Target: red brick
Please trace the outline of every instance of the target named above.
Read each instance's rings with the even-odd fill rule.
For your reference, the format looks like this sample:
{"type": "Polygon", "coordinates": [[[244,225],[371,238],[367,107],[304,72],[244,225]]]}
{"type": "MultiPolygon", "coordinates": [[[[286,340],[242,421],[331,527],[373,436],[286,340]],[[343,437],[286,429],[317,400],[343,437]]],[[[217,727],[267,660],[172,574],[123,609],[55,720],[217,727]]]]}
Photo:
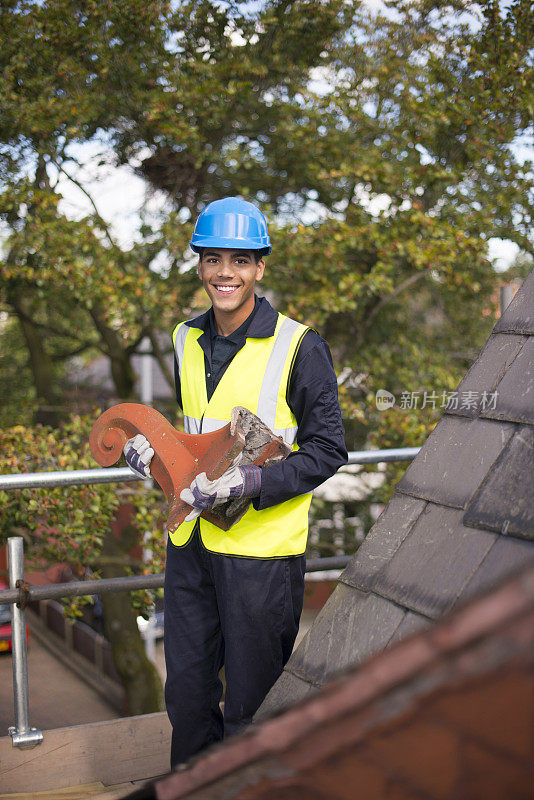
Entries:
{"type": "Polygon", "coordinates": [[[374,729],[380,720],[380,711],[374,702],[367,708],[326,721],[323,725],[315,727],[304,735],[300,740],[292,744],[281,757],[285,764],[293,770],[300,772],[314,767],[315,763],[323,761],[331,756],[336,757],[338,753],[342,752],[350,745],[357,747],[368,736],[368,731],[374,729]]]}
{"type": "Polygon", "coordinates": [[[380,768],[362,760],[352,751],[348,751],[319,764],[306,773],[306,783],[325,792],[331,800],[353,800],[356,796],[366,800],[384,800],[387,780],[380,768]]]}
{"type": "Polygon", "coordinates": [[[440,800],[452,797],[452,791],[459,776],[459,761],[460,743],[454,734],[448,730],[420,719],[417,715],[391,733],[373,737],[367,743],[365,751],[375,764],[379,764],[390,773],[408,781],[415,789],[426,793],[432,798],[440,800]]]}
{"type": "Polygon", "coordinates": [[[455,649],[469,643],[476,637],[490,633],[503,624],[507,624],[517,614],[527,609],[531,600],[518,581],[511,581],[491,594],[473,602],[452,617],[444,624],[430,630],[429,635],[434,645],[444,651],[455,649]]]}
{"type": "Polygon", "coordinates": [[[522,768],[511,760],[484,749],[477,745],[468,743],[464,747],[462,756],[463,774],[459,792],[456,797],[467,800],[531,800],[534,796],[534,770],[522,768]]]}
{"type": "Polygon", "coordinates": [[[489,679],[482,679],[470,686],[441,694],[438,698],[428,703],[426,707],[426,716],[435,720],[443,720],[450,725],[482,742],[520,757],[534,759],[534,687],[532,677],[517,669],[504,670],[489,679]]]}
{"type": "Polygon", "coordinates": [[[303,779],[298,779],[289,783],[271,782],[248,788],[247,790],[229,796],[225,794],[224,797],[228,800],[248,800],[280,800],[332,800],[332,796],[308,785],[308,782],[303,779]]]}
{"type": "Polygon", "coordinates": [[[423,795],[419,792],[414,790],[403,784],[396,782],[392,782],[388,787],[386,795],[384,796],[384,800],[421,800],[428,797],[428,795],[423,795]]]}

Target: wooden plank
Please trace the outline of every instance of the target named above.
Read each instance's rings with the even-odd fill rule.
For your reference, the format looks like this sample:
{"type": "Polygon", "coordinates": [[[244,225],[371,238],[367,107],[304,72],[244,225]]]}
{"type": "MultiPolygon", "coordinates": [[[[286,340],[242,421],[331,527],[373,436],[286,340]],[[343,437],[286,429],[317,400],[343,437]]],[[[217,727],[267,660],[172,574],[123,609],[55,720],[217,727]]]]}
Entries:
{"type": "MultiPolygon", "coordinates": [[[[143,785],[147,785],[146,782],[138,783],[129,783],[115,787],[109,788],[101,793],[92,797],[91,800],[122,800],[131,796],[131,795],[135,790],[139,790],[143,785]]],[[[58,798],[58,800],[63,800],[63,798],[58,798]]]]}
{"type": "MultiPolygon", "coordinates": [[[[87,784],[79,785],[75,787],[70,787],[54,790],[55,800],[80,800],[86,797],[91,797],[95,798],[95,795],[102,794],[106,791],[106,787],[100,781],[87,784]]],[[[50,789],[45,791],[2,794],[0,796],[0,800],[50,800],[50,789]]],[[[131,791],[133,786],[130,782],[129,786],[131,791]]]]}
{"type": "MultiPolygon", "coordinates": [[[[84,800],[89,797],[92,800],[121,800],[128,797],[136,788],[140,788],[145,782],[137,783],[127,782],[118,786],[106,788],[100,781],[95,783],[87,784],[59,789],[54,789],[53,800],[84,800]]],[[[0,794],[0,800],[51,800],[50,790],[44,790],[46,791],[0,794]]]]}
{"type": "MultiPolygon", "coordinates": [[[[100,794],[94,796],[89,800],[124,800],[130,796],[136,788],[134,784],[130,783],[128,784],[121,784],[121,788],[109,788],[100,794]]],[[[58,798],[58,800],[62,800],[62,798],[58,798]]]]}
{"type": "Polygon", "coordinates": [[[44,742],[31,750],[21,750],[13,747],[11,737],[0,737],[0,793],[35,792],[100,782],[105,786],[112,786],[130,781],[148,779],[167,773],[169,768],[171,728],[166,713],[157,713],[44,731],[44,742]]]}

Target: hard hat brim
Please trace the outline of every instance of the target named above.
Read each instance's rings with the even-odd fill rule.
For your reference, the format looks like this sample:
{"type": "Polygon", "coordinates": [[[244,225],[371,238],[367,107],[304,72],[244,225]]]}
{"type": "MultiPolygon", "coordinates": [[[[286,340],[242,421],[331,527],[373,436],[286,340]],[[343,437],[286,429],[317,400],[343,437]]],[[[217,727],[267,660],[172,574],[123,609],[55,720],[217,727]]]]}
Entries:
{"type": "Polygon", "coordinates": [[[210,236],[200,237],[196,236],[194,241],[189,242],[191,249],[198,254],[203,249],[210,246],[214,249],[229,249],[253,251],[261,251],[263,256],[270,254],[272,250],[271,246],[257,240],[249,239],[224,238],[218,237],[208,237],[210,236]]]}

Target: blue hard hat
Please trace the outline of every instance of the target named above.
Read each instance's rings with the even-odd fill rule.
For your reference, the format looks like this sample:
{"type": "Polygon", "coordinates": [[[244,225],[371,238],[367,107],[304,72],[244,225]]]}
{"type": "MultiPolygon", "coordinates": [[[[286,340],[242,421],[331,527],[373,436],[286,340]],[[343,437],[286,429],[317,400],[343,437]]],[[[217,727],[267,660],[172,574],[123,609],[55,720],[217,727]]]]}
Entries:
{"type": "Polygon", "coordinates": [[[271,253],[271,246],[266,221],[264,215],[254,204],[239,197],[227,197],[210,203],[205,207],[198,217],[190,245],[194,252],[198,252],[205,247],[242,249],[247,250],[261,250],[264,255],[271,253]]]}

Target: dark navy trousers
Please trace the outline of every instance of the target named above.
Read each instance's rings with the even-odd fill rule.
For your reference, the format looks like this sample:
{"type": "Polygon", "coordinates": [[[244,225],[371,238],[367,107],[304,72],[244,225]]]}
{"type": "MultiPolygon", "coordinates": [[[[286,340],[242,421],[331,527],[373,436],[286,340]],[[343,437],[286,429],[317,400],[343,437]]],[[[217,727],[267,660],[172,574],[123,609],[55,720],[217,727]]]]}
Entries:
{"type": "Polygon", "coordinates": [[[172,727],[171,767],[175,767],[213,743],[237,733],[250,723],[254,714],[281,672],[291,653],[298,630],[304,592],[305,556],[276,559],[241,558],[213,553],[204,549],[197,527],[188,544],[180,548],[168,542],[165,581],[165,654],[167,673],[165,692],[167,710],[172,727]],[[224,719],[219,707],[223,689],[217,673],[225,665],[226,687],[224,719]]]}

